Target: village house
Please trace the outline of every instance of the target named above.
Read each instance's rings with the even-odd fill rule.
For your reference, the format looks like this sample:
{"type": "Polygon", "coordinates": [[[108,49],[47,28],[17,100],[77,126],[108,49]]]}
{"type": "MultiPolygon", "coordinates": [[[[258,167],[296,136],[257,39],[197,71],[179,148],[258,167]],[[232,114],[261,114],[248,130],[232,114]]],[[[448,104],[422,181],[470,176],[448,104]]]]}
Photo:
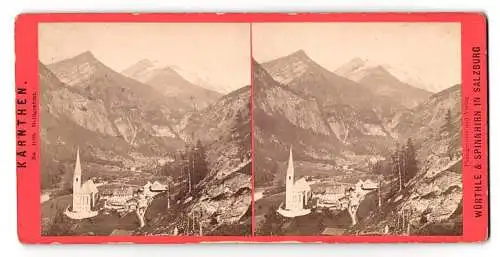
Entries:
{"type": "Polygon", "coordinates": [[[121,188],[117,188],[113,189],[113,193],[109,196],[107,198],[105,204],[105,208],[112,209],[121,209],[126,207],[127,206],[127,202],[134,197],[135,192],[133,187],[119,187],[121,188]]]}
{"type": "Polygon", "coordinates": [[[157,181],[155,181],[150,187],[150,191],[155,192],[164,192],[168,190],[168,186],[161,183],[157,181]]]}
{"type": "Polygon", "coordinates": [[[316,207],[320,207],[332,209],[337,210],[341,210],[346,209],[349,204],[357,203],[355,204],[358,205],[360,201],[364,200],[365,195],[374,190],[378,190],[378,183],[369,179],[365,180],[358,180],[355,184],[345,183],[335,183],[333,180],[329,183],[316,187],[313,191],[313,198],[318,200],[316,202],[316,207]]]}
{"type": "Polygon", "coordinates": [[[345,196],[347,188],[349,188],[350,184],[340,183],[334,183],[332,184],[328,184],[317,188],[313,193],[313,197],[317,199],[316,207],[320,207],[332,209],[342,209],[342,203],[341,199],[345,196]]]}
{"type": "Polygon", "coordinates": [[[168,186],[156,181],[153,183],[152,184],[149,180],[142,188],[145,195],[149,197],[153,197],[159,193],[168,191],[168,186]]]}
{"type": "Polygon", "coordinates": [[[378,189],[378,183],[373,181],[369,179],[365,180],[361,180],[357,182],[356,187],[362,190],[369,190],[367,191],[378,189]]]}

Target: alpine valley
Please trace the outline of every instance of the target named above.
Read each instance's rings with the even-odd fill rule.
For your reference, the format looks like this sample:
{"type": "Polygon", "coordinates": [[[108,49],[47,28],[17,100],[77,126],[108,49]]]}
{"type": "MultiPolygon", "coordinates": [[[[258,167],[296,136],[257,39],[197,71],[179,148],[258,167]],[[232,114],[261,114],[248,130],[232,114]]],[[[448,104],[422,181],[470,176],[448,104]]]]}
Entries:
{"type": "Polygon", "coordinates": [[[84,52],[74,57],[51,64],[39,63],[39,75],[41,92],[41,149],[42,213],[43,233],[51,235],[79,235],[83,234],[106,235],[119,233],[132,234],[175,234],[190,234],[195,233],[186,223],[193,224],[196,212],[196,233],[207,235],[222,233],[250,233],[249,212],[251,204],[250,161],[250,85],[240,85],[239,89],[226,94],[222,94],[189,81],[170,67],[155,67],[151,61],[142,60],[120,73],[105,65],[90,52],[84,52]],[[109,214],[105,207],[98,207],[101,213],[96,217],[80,221],[70,220],[61,214],[71,202],[71,186],[77,148],[79,149],[82,166],[82,180],[93,179],[103,200],[108,193],[111,198],[118,194],[120,198],[128,188],[140,188],[149,181],[167,185],[168,191],[155,195],[146,212],[145,219],[146,226],[140,227],[134,213],[109,214]],[[194,163],[189,168],[185,163],[194,163]]]}
{"type": "Polygon", "coordinates": [[[461,234],[462,215],[461,150],[461,85],[451,85],[441,92],[433,93],[400,80],[392,70],[381,64],[375,64],[356,58],[333,71],[329,71],[314,61],[301,49],[289,55],[263,63],[253,62],[254,106],[256,212],[257,234],[268,235],[314,235],[327,234],[334,230],[338,234],[387,234],[452,235],[461,234]],[[378,181],[379,200],[375,191],[367,193],[358,203],[352,222],[346,210],[332,213],[327,210],[320,211],[314,206],[311,214],[290,219],[279,216],[276,212],[283,200],[290,149],[293,149],[293,161],[296,179],[304,177],[312,189],[312,199],[326,199],[333,184],[348,184],[355,185],[357,181],[378,181]],[[409,160],[414,155],[414,162],[400,163],[394,160],[409,160]],[[395,167],[403,169],[398,178],[395,167]]]}

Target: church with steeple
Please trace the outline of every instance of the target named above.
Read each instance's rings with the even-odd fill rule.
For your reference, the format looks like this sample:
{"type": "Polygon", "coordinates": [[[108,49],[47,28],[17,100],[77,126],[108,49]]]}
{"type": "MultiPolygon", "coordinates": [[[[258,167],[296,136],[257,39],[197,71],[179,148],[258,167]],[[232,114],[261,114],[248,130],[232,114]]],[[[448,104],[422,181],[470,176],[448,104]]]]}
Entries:
{"type": "Polygon", "coordinates": [[[294,167],[293,158],[292,147],[290,147],[290,151],[289,155],[288,166],[285,181],[286,190],[285,195],[285,199],[284,206],[282,203],[277,211],[283,216],[288,217],[294,217],[306,215],[310,213],[310,209],[307,208],[308,204],[311,199],[311,187],[303,177],[295,182],[295,171],[294,167]]]}
{"type": "Polygon", "coordinates": [[[88,180],[82,184],[82,172],[80,160],[79,148],[77,149],[75,167],[73,177],[73,185],[72,202],[72,206],[68,206],[65,213],[69,218],[76,219],[80,219],[89,218],[97,215],[99,213],[94,210],[97,200],[98,190],[96,186],[92,180],[88,180]]]}

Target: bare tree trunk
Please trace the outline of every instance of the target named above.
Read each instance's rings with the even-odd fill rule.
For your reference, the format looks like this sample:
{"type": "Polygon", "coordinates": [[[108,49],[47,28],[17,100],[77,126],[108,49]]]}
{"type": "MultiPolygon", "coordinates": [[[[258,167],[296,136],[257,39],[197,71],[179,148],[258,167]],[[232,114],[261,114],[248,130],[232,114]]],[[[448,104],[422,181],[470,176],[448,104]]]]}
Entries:
{"type": "Polygon", "coordinates": [[[400,215],[398,212],[396,215],[397,222],[396,225],[397,230],[401,229],[400,228],[400,215]]]}
{"type": "Polygon", "coordinates": [[[167,209],[170,209],[170,200],[171,202],[170,195],[170,185],[167,192],[167,209]]]}
{"type": "Polygon", "coordinates": [[[353,206],[354,205],[349,205],[348,208],[348,212],[351,218],[352,222],[352,226],[355,226],[357,223],[356,213],[357,211],[357,207],[353,206]]]}
{"type": "Polygon", "coordinates": [[[345,132],[343,140],[343,144],[346,144],[346,142],[349,132],[349,125],[343,125],[345,132]]]}
{"type": "Polygon", "coordinates": [[[144,227],[145,225],[144,216],[145,212],[146,211],[141,208],[138,208],[136,212],[136,214],[139,220],[140,224],[140,228],[144,227]]]}
{"type": "Polygon", "coordinates": [[[402,174],[401,167],[399,161],[399,157],[398,155],[398,160],[397,164],[399,179],[399,191],[402,191],[403,186],[402,179],[402,174]]]}
{"type": "Polygon", "coordinates": [[[381,209],[382,205],[381,193],[381,189],[379,186],[378,191],[378,207],[380,211],[382,208],[381,209]]]}
{"type": "Polygon", "coordinates": [[[401,229],[402,227],[402,233],[404,233],[405,227],[405,221],[406,223],[405,216],[405,210],[403,207],[402,212],[402,224],[401,229]]]}
{"type": "Polygon", "coordinates": [[[403,152],[402,161],[402,167],[403,165],[402,172],[402,180],[404,186],[406,183],[407,170],[406,163],[406,157],[404,153],[403,152]]]}
{"type": "Polygon", "coordinates": [[[382,198],[381,194],[382,184],[382,179],[383,178],[379,177],[378,194],[378,204],[379,210],[381,210],[382,204],[382,198]]]}
{"type": "Polygon", "coordinates": [[[195,162],[196,156],[194,152],[191,154],[193,155],[192,168],[193,175],[194,175],[195,169],[195,162]]]}
{"type": "Polygon", "coordinates": [[[191,183],[191,172],[189,162],[189,158],[188,160],[188,192],[191,193],[192,184],[191,183]]]}
{"type": "Polygon", "coordinates": [[[193,210],[192,215],[192,230],[194,234],[195,228],[195,215],[193,210]]]}
{"type": "Polygon", "coordinates": [[[410,235],[411,226],[410,222],[410,218],[412,214],[412,212],[413,212],[411,208],[408,211],[406,217],[407,215],[407,220],[406,235],[410,235]]]}
{"type": "Polygon", "coordinates": [[[198,221],[199,231],[199,235],[202,236],[203,234],[202,221],[201,217],[202,219],[201,215],[202,217],[201,213],[201,209],[198,213],[198,221]]]}

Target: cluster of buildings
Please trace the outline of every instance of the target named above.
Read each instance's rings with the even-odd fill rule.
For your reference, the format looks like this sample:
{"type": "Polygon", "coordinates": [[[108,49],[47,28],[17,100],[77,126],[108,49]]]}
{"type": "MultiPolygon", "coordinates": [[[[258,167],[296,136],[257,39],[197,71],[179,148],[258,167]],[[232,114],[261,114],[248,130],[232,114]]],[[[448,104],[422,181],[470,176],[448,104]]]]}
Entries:
{"type": "Polygon", "coordinates": [[[131,201],[136,198],[139,194],[143,194],[147,198],[151,199],[158,194],[169,190],[169,186],[156,181],[152,183],[148,181],[144,186],[128,186],[113,184],[102,185],[100,191],[92,178],[82,183],[82,173],[79,150],[77,151],[75,166],[73,177],[72,205],[65,210],[65,215],[72,219],[83,219],[93,217],[97,215],[99,209],[96,204],[100,201],[104,201],[103,209],[122,211],[130,210],[131,201]]]}
{"type": "Polygon", "coordinates": [[[359,206],[365,195],[374,190],[378,190],[379,184],[369,179],[365,180],[359,180],[356,184],[344,183],[330,183],[317,186],[312,190],[311,184],[315,182],[308,181],[303,177],[295,181],[295,171],[294,169],[292,147],[290,149],[288,164],[285,181],[286,185],[285,200],[278,209],[278,213],[285,217],[294,217],[306,215],[310,213],[312,208],[324,208],[340,210],[346,209],[353,206],[359,206]]]}
{"type": "Polygon", "coordinates": [[[313,193],[313,198],[317,199],[316,203],[316,207],[320,207],[338,210],[346,209],[349,204],[349,200],[364,197],[368,193],[374,190],[378,190],[379,184],[369,179],[366,180],[359,180],[356,184],[344,183],[340,183],[328,184],[321,186],[316,187],[313,193]]]}

